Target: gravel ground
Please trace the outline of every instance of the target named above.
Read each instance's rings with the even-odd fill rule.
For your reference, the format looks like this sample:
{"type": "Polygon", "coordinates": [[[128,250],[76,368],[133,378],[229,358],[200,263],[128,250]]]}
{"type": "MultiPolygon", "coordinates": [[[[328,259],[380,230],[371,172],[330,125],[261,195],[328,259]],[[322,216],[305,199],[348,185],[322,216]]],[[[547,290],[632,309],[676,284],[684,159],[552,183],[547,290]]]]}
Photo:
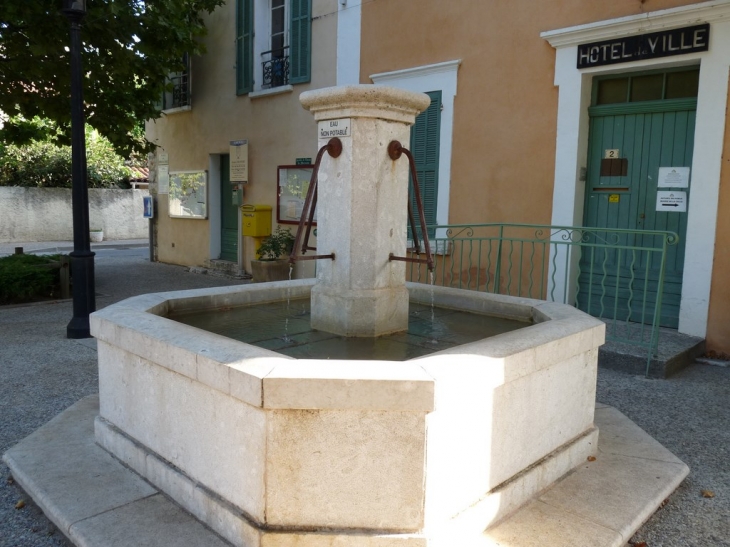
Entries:
{"type": "MultiPolygon", "coordinates": [[[[632,542],[646,542],[647,547],[730,546],[730,368],[696,364],[669,380],[652,380],[600,368],[598,383],[598,400],[618,408],[690,466],[690,475],[668,501],[633,538],[632,542]],[[705,490],[713,492],[713,498],[702,497],[705,490]]],[[[95,351],[83,343],[65,338],[65,327],[72,315],[71,303],[67,302],[0,309],[0,454],[80,398],[98,391],[95,351]]],[[[136,294],[171,290],[229,285],[240,281],[187,273],[183,268],[148,262],[146,249],[120,249],[98,251],[96,261],[97,309],[136,294]]],[[[0,463],[0,547],[44,547],[69,545],[13,482],[6,466],[0,463]],[[15,509],[20,499],[26,502],[24,507],[15,509]]],[[[569,538],[565,547],[581,547],[580,538],[569,538]]]]}
{"type": "MultiPolygon", "coordinates": [[[[65,338],[66,326],[73,315],[72,303],[64,302],[14,307],[0,307],[0,454],[4,452],[73,403],[85,396],[98,392],[96,352],[80,341],[65,338]]],[[[148,262],[148,249],[118,249],[98,250],[95,261],[97,309],[131,296],[144,293],[240,284],[240,281],[206,275],[190,274],[180,267],[148,262]]],[[[65,539],[12,481],[8,468],[0,461],[0,547],[70,546],[65,539]],[[25,507],[16,510],[16,505],[21,499],[26,502],[25,507]]]]}
{"type": "Polygon", "coordinates": [[[687,464],[690,468],[690,474],[665,504],[632,538],[633,543],[645,542],[648,547],[711,547],[730,546],[730,368],[699,364],[695,364],[667,380],[647,379],[607,369],[599,369],[597,400],[616,407],[687,464]],[[703,497],[703,491],[711,492],[715,497],[703,497]]]}

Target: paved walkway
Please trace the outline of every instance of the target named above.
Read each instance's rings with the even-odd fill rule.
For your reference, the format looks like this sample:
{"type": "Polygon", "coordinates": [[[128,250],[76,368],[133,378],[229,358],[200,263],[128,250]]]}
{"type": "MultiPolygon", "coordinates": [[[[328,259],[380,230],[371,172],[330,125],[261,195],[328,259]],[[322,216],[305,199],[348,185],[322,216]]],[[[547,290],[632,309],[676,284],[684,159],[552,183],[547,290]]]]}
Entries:
{"type": "MultiPolygon", "coordinates": [[[[4,256],[15,253],[15,249],[19,247],[23,248],[23,253],[44,253],[48,254],[59,253],[66,253],[72,251],[74,247],[73,241],[47,241],[43,242],[0,243],[0,256],[4,256]]],[[[95,251],[103,249],[124,248],[139,248],[143,247],[148,248],[148,239],[132,239],[130,240],[123,240],[105,241],[98,243],[91,243],[91,250],[95,251]]]]}
{"type": "MultiPolygon", "coordinates": [[[[598,382],[598,400],[617,408],[690,466],[690,474],[666,505],[635,536],[635,541],[646,541],[649,547],[730,546],[730,384],[730,368],[696,364],[668,380],[654,380],[610,370],[600,370],[598,382]]],[[[72,303],[66,302],[0,308],[0,454],[5,452],[62,411],[84,397],[97,392],[96,353],[90,340],[75,341],[65,338],[65,328],[72,315],[72,303]]],[[[230,285],[244,282],[188,273],[185,268],[148,262],[148,253],[144,240],[98,243],[95,265],[98,308],[137,294],[170,290],[230,285]]],[[[67,546],[65,540],[30,503],[16,510],[16,505],[27,497],[11,481],[7,467],[0,465],[0,547],[26,547],[67,546]]],[[[35,250],[73,248],[70,242],[46,242],[32,245],[35,250]]],[[[0,255],[12,253],[15,246],[24,246],[29,253],[32,244],[0,244],[0,255]]],[[[581,547],[581,537],[566,537],[565,546],[581,547]]]]}

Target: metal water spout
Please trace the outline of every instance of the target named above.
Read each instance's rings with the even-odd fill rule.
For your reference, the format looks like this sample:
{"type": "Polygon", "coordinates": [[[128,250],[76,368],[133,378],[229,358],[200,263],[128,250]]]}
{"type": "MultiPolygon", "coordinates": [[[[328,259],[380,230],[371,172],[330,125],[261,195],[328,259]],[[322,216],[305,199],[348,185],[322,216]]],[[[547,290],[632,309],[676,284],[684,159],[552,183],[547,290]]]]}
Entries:
{"type": "MultiPolygon", "coordinates": [[[[389,143],[388,148],[388,155],[394,161],[400,160],[401,155],[405,154],[409,162],[412,184],[419,217],[422,236],[424,241],[425,259],[415,258],[406,256],[400,257],[391,253],[389,260],[426,264],[429,271],[434,272],[434,261],[431,253],[429,240],[425,218],[423,205],[414,157],[410,151],[402,146],[399,141],[395,140],[389,143]]],[[[420,255],[420,246],[418,238],[418,234],[415,224],[410,199],[408,200],[408,212],[409,222],[413,238],[413,247],[415,254],[420,255]]]]}
{"type": "Polygon", "coordinates": [[[309,245],[309,241],[317,200],[317,189],[318,175],[323,155],[327,151],[332,158],[338,158],[342,152],[342,143],[339,138],[334,137],[325,145],[320,148],[317,154],[302,212],[298,226],[294,244],[288,261],[292,265],[298,260],[335,259],[335,254],[333,253],[326,255],[313,255],[305,256],[308,250],[317,250],[309,245]]]}
{"type": "MultiPolygon", "coordinates": [[[[338,158],[342,151],[342,142],[339,138],[334,137],[318,151],[297,230],[294,244],[288,261],[292,265],[298,260],[335,259],[335,254],[305,256],[308,250],[316,251],[316,247],[312,247],[309,243],[317,200],[317,186],[319,170],[324,153],[327,152],[333,158],[338,158]]],[[[425,218],[423,205],[414,157],[410,151],[402,146],[399,141],[395,140],[389,143],[387,150],[388,156],[395,162],[405,153],[409,163],[412,183],[424,245],[425,259],[420,259],[421,249],[410,200],[408,200],[408,219],[411,230],[413,243],[412,250],[419,258],[414,258],[410,256],[396,256],[390,252],[389,260],[426,264],[429,271],[434,272],[434,261],[432,256],[425,218]]]]}

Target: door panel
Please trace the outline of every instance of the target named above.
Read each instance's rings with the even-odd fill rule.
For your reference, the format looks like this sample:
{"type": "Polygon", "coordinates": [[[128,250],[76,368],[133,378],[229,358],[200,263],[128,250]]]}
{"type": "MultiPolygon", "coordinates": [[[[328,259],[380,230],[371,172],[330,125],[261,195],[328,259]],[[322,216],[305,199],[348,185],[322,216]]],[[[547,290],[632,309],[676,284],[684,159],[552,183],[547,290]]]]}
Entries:
{"type": "MultiPolygon", "coordinates": [[[[591,113],[584,226],[640,230],[667,230],[677,232],[680,237],[679,244],[668,247],[666,264],[661,325],[677,328],[681,291],[687,221],[687,212],[656,212],[658,173],[660,167],[691,167],[696,107],[685,102],[677,103],[676,111],[665,101],[645,105],[642,113],[637,102],[624,110],[615,107],[604,109],[594,108],[591,113]],[[604,158],[607,150],[617,150],[622,161],[628,162],[625,177],[613,170],[608,175],[604,158]]],[[[618,310],[618,319],[650,322],[643,301],[644,293],[651,308],[655,300],[660,264],[658,253],[653,253],[650,259],[642,252],[596,249],[592,251],[584,249],[580,265],[578,306],[594,315],[610,317],[618,310]],[[614,307],[612,297],[619,294],[619,305],[614,307]],[[587,291],[592,277],[594,286],[592,295],[587,291]],[[599,302],[601,292],[605,293],[604,303],[599,302]],[[605,272],[609,275],[600,284],[605,272]]],[[[610,237],[610,243],[631,246],[656,246],[656,239],[649,236],[620,235],[610,237]]],[[[688,192],[689,188],[676,190],[688,192]]]]}
{"type": "Polygon", "coordinates": [[[230,175],[230,159],[229,155],[221,155],[221,252],[220,259],[238,263],[238,208],[233,199],[233,189],[229,179],[230,175]]]}

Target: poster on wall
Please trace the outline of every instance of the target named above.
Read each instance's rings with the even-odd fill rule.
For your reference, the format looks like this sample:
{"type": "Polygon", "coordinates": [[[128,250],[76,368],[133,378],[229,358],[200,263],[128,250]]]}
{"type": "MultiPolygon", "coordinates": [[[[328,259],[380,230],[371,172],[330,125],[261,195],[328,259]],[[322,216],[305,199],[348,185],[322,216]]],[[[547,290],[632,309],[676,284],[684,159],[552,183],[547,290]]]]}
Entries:
{"type": "Polygon", "coordinates": [[[659,167],[658,176],[658,187],[665,187],[688,188],[690,175],[690,167],[659,167]]]}
{"type": "Polygon", "coordinates": [[[235,141],[230,141],[230,167],[229,178],[230,182],[248,183],[249,178],[248,163],[248,140],[237,140],[235,141]]]}
{"type": "MultiPolygon", "coordinates": [[[[287,165],[278,167],[277,219],[279,224],[297,224],[300,220],[311,178],[313,171],[313,165],[287,165]]],[[[316,208],[314,219],[316,222],[316,208]]]]}
{"type": "Polygon", "coordinates": [[[158,165],[158,194],[169,194],[169,165],[158,165]]]}
{"type": "Polygon", "coordinates": [[[669,212],[687,212],[687,193],[683,191],[657,191],[656,211],[669,212]]]}
{"type": "Polygon", "coordinates": [[[173,218],[207,219],[207,171],[178,171],[169,173],[169,216],[173,218]]]}

